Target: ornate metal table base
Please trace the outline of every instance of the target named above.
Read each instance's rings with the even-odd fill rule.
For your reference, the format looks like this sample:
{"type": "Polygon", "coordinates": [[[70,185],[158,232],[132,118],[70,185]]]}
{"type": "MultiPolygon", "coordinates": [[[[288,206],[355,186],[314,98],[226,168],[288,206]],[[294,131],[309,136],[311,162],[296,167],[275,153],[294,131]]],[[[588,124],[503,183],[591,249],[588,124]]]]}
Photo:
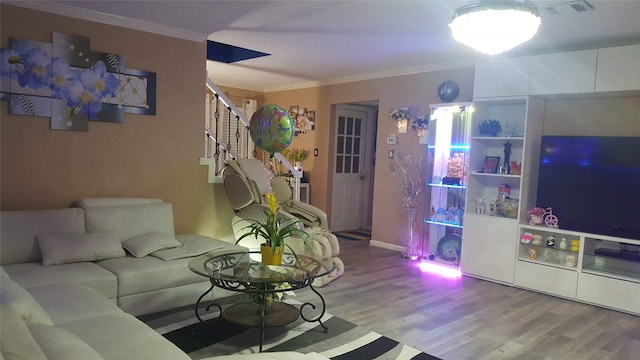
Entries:
{"type": "MultiPolygon", "coordinates": [[[[317,309],[317,305],[307,302],[301,304],[299,309],[295,306],[285,303],[279,302],[275,302],[270,305],[260,304],[253,302],[238,303],[228,307],[223,311],[222,306],[214,302],[208,305],[204,309],[207,313],[213,307],[218,308],[219,314],[225,319],[236,324],[247,327],[260,328],[260,336],[259,351],[262,352],[264,340],[264,328],[282,326],[294,322],[299,317],[308,322],[318,322],[326,334],[328,329],[321,320],[324,315],[326,310],[326,304],[324,298],[314,287],[309,284],[309,288],[320,298],[321,303],[320,314],[314,317],[308,317],[304,314],[304,310],[309,306],[313,310],[317,309]]],[[[212,283],[208,290],[199,297],[195,306],[195,314],[200,323],[205,323],[214,319],[202,319],[200,312],[200,304],[206,295],[212,292],[215,285],[212,283]]]]}

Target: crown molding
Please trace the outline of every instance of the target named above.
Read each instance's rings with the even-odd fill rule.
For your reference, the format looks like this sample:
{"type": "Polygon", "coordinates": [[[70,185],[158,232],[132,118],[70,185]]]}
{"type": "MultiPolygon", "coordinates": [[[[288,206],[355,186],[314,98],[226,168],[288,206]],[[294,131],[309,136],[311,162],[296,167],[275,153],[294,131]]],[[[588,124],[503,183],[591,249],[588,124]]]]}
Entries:
{"type": "Polygon", "coordinates": [[[456,69],[466,67],[471,67],[475,66],[476,60],[471,60],[467,61],[462,61],[433,64],[421,66],[395,69],[379,72],[360,74],[324,80],[306,82],[269,87],[265,87],[262,91],[266,93],[280,91],[293,90],[307,88],[324,86],[363,81],[399,76],[410,75],[429,72],[456,69]]]}
{"type": "Polygon", "coordinates": [[[201,42],[206,40],[208,35],[184,30],[148,22],[105,13],[47,1],[3,1],[3,3],[30,9],[81,19],[136,30],[192,41],[197,42],[201,42]]]}

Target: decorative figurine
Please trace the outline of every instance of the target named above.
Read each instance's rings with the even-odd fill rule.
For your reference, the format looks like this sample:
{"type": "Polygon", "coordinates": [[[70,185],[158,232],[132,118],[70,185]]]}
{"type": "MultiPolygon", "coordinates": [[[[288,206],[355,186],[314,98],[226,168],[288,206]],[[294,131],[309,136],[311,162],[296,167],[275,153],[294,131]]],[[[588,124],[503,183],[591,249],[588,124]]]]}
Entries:
{"type": "Polygon", "coordinates": [[[555,244],[555,236],[553,234],[549,234],[547,237],[546,246],[551,247],[553,247],[555,244]]]}
{"type": "Polygon", "coordinates": [[[542,244],[542,235],[538,234],[533,234],[532,239],[532,245],[539,246],[543,245],[542,244]]]}
{"type": "Polygon", "coordinates": [[[567,254],[565,257],[565,266],[571,267],[575,267],[576,265],[576,255],[574,254],[567,254]]]}
{"type": "Polygon", "coordinates": [[[537,252],[536,248],[532,247],[528,249],[528,255],[529,259],[534,260],[537,258],[537,252]]]}
{"type": "Polygon", "coordinates": [[[529,225],[535,225],[542,224],[545,211],[545,209],[540,207],[535,207],[533,208],[528,210],[527,213],[530,217],[529,225]]]}
{"type": "Polygon", "coordinates": [[[560,239],[559,245],[559,249],[564,250],[566,250],[568,246],[567,238],[563,237],[560,239]]]}
{"type": "Polygon", "coordinates": [[[489,215],[491,216],[495,216],[496,214],[496,205],[494,201],[491,201],[489,205],[489,215]]]}
{"type": "Polygon", "coordinates": [[[580,242],[580,240],[578,239],[572,239],[571,242],[571,251],[574,252],[579,252],[580,242]]]}
{"type": "Polygon", "coordinates": [[[511,174],[517,175],[521,175],[522,168],[522,164],[517,162],[518,161],[511,161],[510,164],[511,170],[511,174]]]}
{"type": "Polygon", "coordinates": [[[526,232],[522,234],[521,239],[521,243],[526,244],[527,244],[531,243],[532,235],[532,233],[528,232],[526,232]]]}
{"type": "Polygon", "coordinates": [[[509,174],[510,172],[510,157],[512,144],[511,143],[507,141],[504,145],[504,160],[503,165],[505,165],[504,174],[509,174]]]}
{"type": "Polygon", "coordinates": [[[486,208],[485,198],[477,197],[476,200],[476,213],[479,214],[485,214],[486,208]]]}

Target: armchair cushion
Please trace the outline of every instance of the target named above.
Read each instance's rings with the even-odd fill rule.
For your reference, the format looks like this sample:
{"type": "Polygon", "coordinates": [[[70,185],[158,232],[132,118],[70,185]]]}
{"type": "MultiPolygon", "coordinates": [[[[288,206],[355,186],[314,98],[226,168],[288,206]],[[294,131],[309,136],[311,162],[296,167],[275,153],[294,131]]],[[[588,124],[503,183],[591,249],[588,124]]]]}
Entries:
{"type": "Polygon", "coordinates": [[[125,240],[122,244],[122,246],[135,257],[142,257],[159,250],[178,247],[183,244],[174,238],[174,237],[161,232],[152,232],[144,234],[125,240]]]}
{"type": "Polygon", "coordinates": [[[39,235],[37,238],[42,254],[42,261],[43,265],[52,265],[79,262],[100,260],[125,256],[125,253],[121,243],[115,232],[111,231],[102,232],[78,234],[74,233],[50,234],[39,235]]]}

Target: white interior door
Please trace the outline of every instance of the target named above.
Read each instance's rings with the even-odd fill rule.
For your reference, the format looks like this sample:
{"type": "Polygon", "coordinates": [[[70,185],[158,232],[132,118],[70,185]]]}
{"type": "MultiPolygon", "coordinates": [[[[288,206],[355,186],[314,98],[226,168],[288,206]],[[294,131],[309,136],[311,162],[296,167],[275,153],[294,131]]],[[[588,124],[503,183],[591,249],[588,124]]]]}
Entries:
{"type": "Polygon", "coordinates": [[[367,227],[368,215],[371,211],[370,202],[371,183],[370,179],[372,172],[371,166],[372,148],[367,140],[371,138],[373,110],[366,107],[351,105],[337,105],[336,110],[336,125],[334,157],[331,226],[332,231],[355,230],[367,227]]]}

